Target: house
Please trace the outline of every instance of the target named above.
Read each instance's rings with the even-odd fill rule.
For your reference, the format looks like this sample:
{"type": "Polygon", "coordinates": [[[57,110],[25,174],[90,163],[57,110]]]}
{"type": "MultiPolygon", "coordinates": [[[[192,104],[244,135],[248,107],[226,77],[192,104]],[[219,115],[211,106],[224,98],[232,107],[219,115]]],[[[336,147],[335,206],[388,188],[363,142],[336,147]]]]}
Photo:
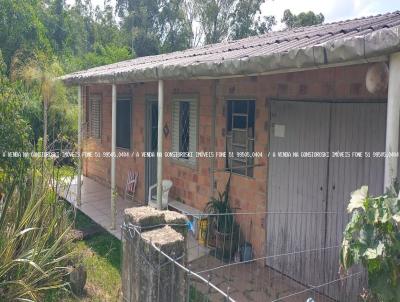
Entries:
{"type": "MultiPolygon", "coordinates": [[[[83,151],[104,152],[129,152],[130,157],[91,158],[83,159],[82,173],[121,192],[124,187],[128,170],[140,171],[136,197],[146,203],[149,187],[156,183],[160,189],[162,179],[173,180],[170,196],[202,211],[212,194],[223,190],[231,168],[231,201],[238,211],[268,213],[252,221],[252,244],[256,256],[340,245],[343,230],[348,218],[346,210],[350,192],[367,183],[372,194],[380,194],[397,175],[398,156],[385,156],[385,152],[398,152],[400,103],[400,11],[382,15],[269,33],[264,35],[166,54],[144,57],[73,73],[62,77],[65,84],[79,86],[78,98],[82,113],[79,125],[86,135],[78,139],[83,151]],[[383,88],[369,93],[366,86],[366,75],[375,69],[381,70],[377,82],[383,88]],[[237,156],[225,158],[223,152],[256,152],[256,157],[237,156]],[[146,157],[142,152],[162,152],[163,157],[146,157]],[[273,213],[287,213],[284,217],[273,213]]],[[[323,276],[306,276],[302,274],[304,266],[325,266],[332,277],[337,275],[337,249],[332,253],[325,251],[323,257],[309,258],[291,267],[274,264],[277,269],[296,279],[316,284],[314,279],[325,280],[323,276]]],[[[338,299],[349,294],[332,290],[328,294],[338,299]]]]}

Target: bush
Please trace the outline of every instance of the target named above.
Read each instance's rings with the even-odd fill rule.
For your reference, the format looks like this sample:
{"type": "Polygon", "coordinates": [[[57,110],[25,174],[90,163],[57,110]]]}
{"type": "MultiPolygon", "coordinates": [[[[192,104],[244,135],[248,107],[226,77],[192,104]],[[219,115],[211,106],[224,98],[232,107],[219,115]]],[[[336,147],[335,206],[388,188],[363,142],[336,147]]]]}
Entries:
{"type": "Polygon", "coordinates": [[[0,76],[0,152],[1,150],[0,159],[0,169],[7,171],[9,175],[18,168],[24,168],[29,161],[27,158],[16,156],[9,156],[8,152],[19,152],[30,151],[31,147],[29,139],[32,132],[30,126],[21,115],[21,99],[18,92],[12,84],[4,77],[0,76]]]}
{"type": "Polygon", "coordinates": [[[54,186],[56,182],[51,176],[51,171],[46,171],[46,164],[42,161],[38,163],[34,162],[27,172],[8,178],[10,181],[3,184],[4,192],[4,198],[0,205],[0,301],[13,301],[17,300],[30,301],[42,300],[44,295],[52,289],[69,289],[65,277],[68,273],[65,267],[70,257],[70,236],[67,236],[70,226],[65,208],[58,200],[54,186]]]}
{"type": "Polygon", "coordinates": [[[364,186],[352,193],[350,202],[348,206],[348,212],[353,213],[350,221],[346,227],[340,255],[340,265],[346,270],[356,264],[362,264],[366,269],[368,273],[368,289],[364,296],[364,300],[373,299],[384,302],[392,302],[399,301],[400,293],[400,201],[398,197],[398,191],[393,188],[385,195],[377,197],[372,197],[368,195],[368,186],[364,186]]]}

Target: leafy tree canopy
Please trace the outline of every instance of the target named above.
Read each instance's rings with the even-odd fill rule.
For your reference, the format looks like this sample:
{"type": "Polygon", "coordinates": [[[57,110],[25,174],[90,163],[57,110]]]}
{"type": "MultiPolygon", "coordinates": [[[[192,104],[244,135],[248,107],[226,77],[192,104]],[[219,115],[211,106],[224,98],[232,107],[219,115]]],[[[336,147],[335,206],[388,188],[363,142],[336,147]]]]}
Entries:
{"type": "Polygon", "coordinates": [[[323,14],[322,13],[316,14],[315,13],[311,11],[307,12],[302,12],[297,15],[293,14],[288,8],[284,12],[283,17],[281,20],[286,26],[287,28],[291,29],[291,28],[307,26],[321,24],[323,23],[325,18],[323,14]]]}

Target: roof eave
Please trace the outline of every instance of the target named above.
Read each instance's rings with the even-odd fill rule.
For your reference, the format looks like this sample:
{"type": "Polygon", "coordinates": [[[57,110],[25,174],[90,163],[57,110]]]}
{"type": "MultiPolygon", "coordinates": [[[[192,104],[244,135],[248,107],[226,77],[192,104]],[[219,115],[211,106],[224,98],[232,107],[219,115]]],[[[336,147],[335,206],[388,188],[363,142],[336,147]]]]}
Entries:
{"type": "Polygon", "coordinates": [[[72,74],[59,78],[67,85],[80,85],[100,83],[104,84],[155,81],[162,79],[188,79],[211,78],[220,78],[244,76],[273,73],[282,73],[305,70],[315,68],[325,68],[337,65],[347,65],[357,62],[367,62],[372,61],[400,50],[400,26],[387,28],[375,31],[367,35],[338,39],[320,44],[302,48],[293,49],[289,51],[222,61],[213,61],[187,65],[176,65],[161,64],[150,68],[129,70],[125,72],[111,72],[101,75],[86,77],[72,74]]]}

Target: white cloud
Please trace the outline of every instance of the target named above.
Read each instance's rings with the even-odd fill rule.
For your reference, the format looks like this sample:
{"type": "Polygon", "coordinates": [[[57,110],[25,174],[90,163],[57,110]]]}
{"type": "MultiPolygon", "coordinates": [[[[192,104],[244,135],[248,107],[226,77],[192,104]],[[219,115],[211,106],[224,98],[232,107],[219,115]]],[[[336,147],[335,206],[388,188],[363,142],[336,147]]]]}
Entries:
{"type": "MultiPolygon", "coordinates": [[[[289,9],[296,14],[310,10],[316,13],[322,13],[325,17],[325,22],[331,22],[366,16],[395,11],[400,9],[400,1],[396,0],[387,0],[383,1],[377,0],[267,0],[262,6],[262,15],[274,15],[279,22],[285,9],[289,9]]],[[[280,24],[278,28],[283,27],[280,24]]]]}

